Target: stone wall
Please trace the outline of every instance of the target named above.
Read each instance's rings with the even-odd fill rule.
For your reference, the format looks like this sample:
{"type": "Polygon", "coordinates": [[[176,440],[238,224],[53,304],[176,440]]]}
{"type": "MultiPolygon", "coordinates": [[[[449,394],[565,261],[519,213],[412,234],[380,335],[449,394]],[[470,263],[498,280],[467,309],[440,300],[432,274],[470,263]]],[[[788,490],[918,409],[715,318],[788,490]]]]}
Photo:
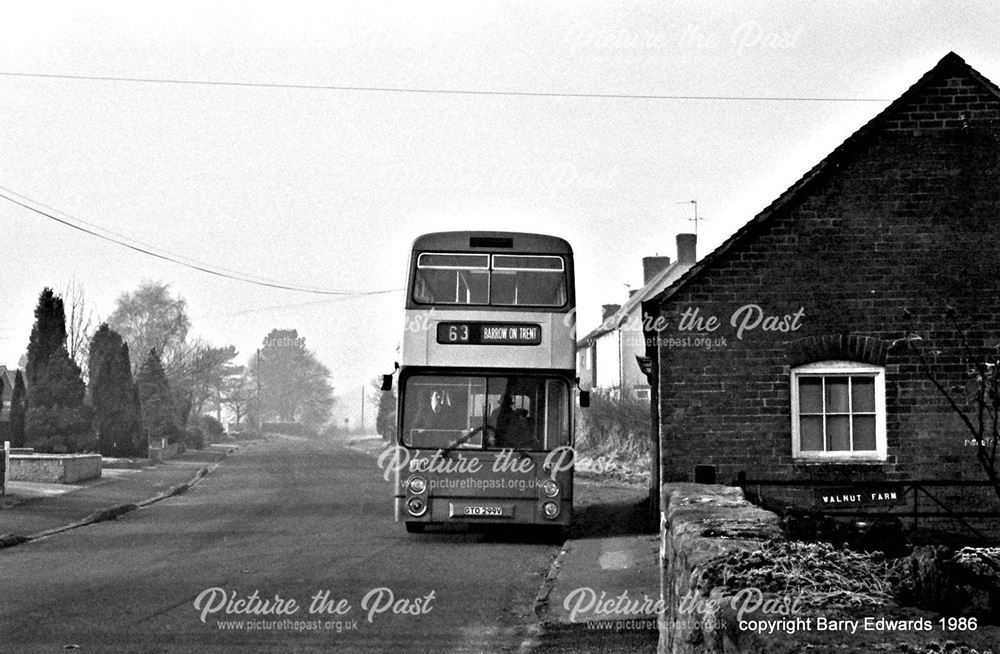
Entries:
{"type": "MultiPolygon", "coordinates": [[[[659,618],[658,654],[864,654],[875,652],[924,652],[963,651],[993,651],[1000,640],[1000,627],[980,613],[978,627],[945,632],[939,624],[940,615],[894,602],[884,605],[836,606],[828,603],[818,608],[803,597],[814,589],[807,582],[786,589],[785,594],[757,594],[754,589],[740,588],[723,592],[720,588],[698,588],[701,575],[722,557],[739,550],[758,550],[771,541],[784,540],[778,516],[749,503],[739,488],[681,483],[662,486],[662,509],[661,589],[664,609],[659,618]],[[854,621],[858,626],[856,632],[832,625],[854,621]]],[[[976,615],[962,607],[976,590],[970,586],[959,601],[949,596],[942,613],[947,616],[976,615]]],[[[915,587],[926,583],[935,597],[944,594],[933,588],[935,581],[915,570],[906,577],[920,578],[915,587]]],[[[955,578],[945,583],[956,586],[955,578]]]]}
{"type": "Polygon", "coordinates": [[[151,463],[159,463],[173,458],[177,456],[179,452],[179,445],[176,443],[165,444],[165,447],[148,447],[148,458],[151,463]]]}
{"type": "Polygon", "coordinates": [[[98,454],[11,454],[10,459],[9,480],[14,481],[21,481],[70,484],[100,477],[102,456],[98,454]]]}
{"type": "Polygon", "coordinates": [[[662,595],[665,609],[659,618],[660,637],[658,649],[659,654],[722,654],[763,651],[753,634],[740,632],[736,627],[735,617],[724,610],[715,610],[696,587],[701,572],[707,564],[731,552],[742,549],[755,549],[768,540],[784,539],[778,516],[748,503],[740,489],[724,486],[681,483],[662,486],[662,595]]]}

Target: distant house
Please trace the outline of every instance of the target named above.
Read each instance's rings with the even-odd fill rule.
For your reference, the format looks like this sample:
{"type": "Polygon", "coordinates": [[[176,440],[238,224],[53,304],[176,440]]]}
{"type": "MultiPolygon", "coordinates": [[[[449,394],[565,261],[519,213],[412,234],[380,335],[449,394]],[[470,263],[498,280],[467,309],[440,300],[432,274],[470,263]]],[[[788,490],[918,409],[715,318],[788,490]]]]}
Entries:
{"type": "MultiPolygon", "coordinates": [[[[652,362],[654,429],[658,431],[662,481],[731,481],[742,471],[751,478],[792,482],[877,482],[909,480],[985,480],[967,430],[928,377],[928,369],[950,388],[969,381],[967,373],[974,360],[984,361],[1000,338],[1000,89],[952,52],[875,118],[850,137],[771,204],[671,286],[643,303],[647,312],[668,324],[665,329],[647,331],[652,362]],[[926,369],[913,349],[899,348],[901,338],[918,334],[929,361],[926,369]]],[[[986,489],[940,487],[935,497],[950,509],[997,508],[997,499],[986,489]]],[[[783,490],[782,505],[814,508],[824,500],[804,486],[783,490]]],[[[827,493],[827,500],[854,496],[827,493]]]]}
{"type": "Polygon", "coordinates": [[[578,342],[578,369],[583,387],[627,393],[639,399],[649,399],[650,388],[648,380],[637,363],[637,357],[645,357],[646,349],[642,326],[642,303],[664,290],[694,265],[696,258],[696,235],[681,234],[677,236],[677,261],[672,264],[669,256],[643,257],[644,286],[631,292],[628,299],[623,305],[611,304],[602,306],[602,323],[578,342]]]}

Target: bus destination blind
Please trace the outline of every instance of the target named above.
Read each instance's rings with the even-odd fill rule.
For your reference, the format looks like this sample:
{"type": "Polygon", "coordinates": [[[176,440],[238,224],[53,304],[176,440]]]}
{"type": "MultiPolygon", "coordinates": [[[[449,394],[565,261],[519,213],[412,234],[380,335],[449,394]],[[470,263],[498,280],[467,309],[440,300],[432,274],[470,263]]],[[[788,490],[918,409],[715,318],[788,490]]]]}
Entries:
{"type": "Polygon", "coordinates": [[[509,323],[457,322],[442,322],[437,324],[437,342],[443,344],[476,345],[539,345],[541,341],[541,326],[537,324],[509,323]]]}

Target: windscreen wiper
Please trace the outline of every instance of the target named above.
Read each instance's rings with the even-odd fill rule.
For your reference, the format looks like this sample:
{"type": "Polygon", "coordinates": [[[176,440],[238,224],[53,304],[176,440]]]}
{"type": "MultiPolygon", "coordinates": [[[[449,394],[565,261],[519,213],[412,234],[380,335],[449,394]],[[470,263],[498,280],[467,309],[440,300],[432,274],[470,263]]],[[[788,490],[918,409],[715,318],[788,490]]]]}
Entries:
{"type": "MultiPolygon", "coordinates": [[[[478,426],[467,434],[459,438],[445,449],[441,451],[441,456],[446,456],[451,452],[461,445],[467,442],[477,434],[484,431],[484,426],[478,426]]],[[[486,429],[492,429],[491,427],[487,426],[486,429]]]]}

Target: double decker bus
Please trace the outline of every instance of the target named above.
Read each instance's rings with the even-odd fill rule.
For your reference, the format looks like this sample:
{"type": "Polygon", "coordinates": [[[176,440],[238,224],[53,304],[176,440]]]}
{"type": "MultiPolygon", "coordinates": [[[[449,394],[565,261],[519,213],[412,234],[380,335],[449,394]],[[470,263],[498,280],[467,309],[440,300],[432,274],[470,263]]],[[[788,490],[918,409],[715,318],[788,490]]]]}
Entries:
{"type": "Polygon", "coordinates": [[[395,473],[395,515],[411,533],[422,531],[426,525],[483,523],[544,525],[560,535],[571,522],[573,490],[572,445],[576,368],[573,323],[575,303],[572,248],[564,239],[538,234],[498,232],[447,232],[422,235],[412,246],[407,286],[406,319],[399,372],[397,407],[397,451],[405,454],[395,473]]]}

